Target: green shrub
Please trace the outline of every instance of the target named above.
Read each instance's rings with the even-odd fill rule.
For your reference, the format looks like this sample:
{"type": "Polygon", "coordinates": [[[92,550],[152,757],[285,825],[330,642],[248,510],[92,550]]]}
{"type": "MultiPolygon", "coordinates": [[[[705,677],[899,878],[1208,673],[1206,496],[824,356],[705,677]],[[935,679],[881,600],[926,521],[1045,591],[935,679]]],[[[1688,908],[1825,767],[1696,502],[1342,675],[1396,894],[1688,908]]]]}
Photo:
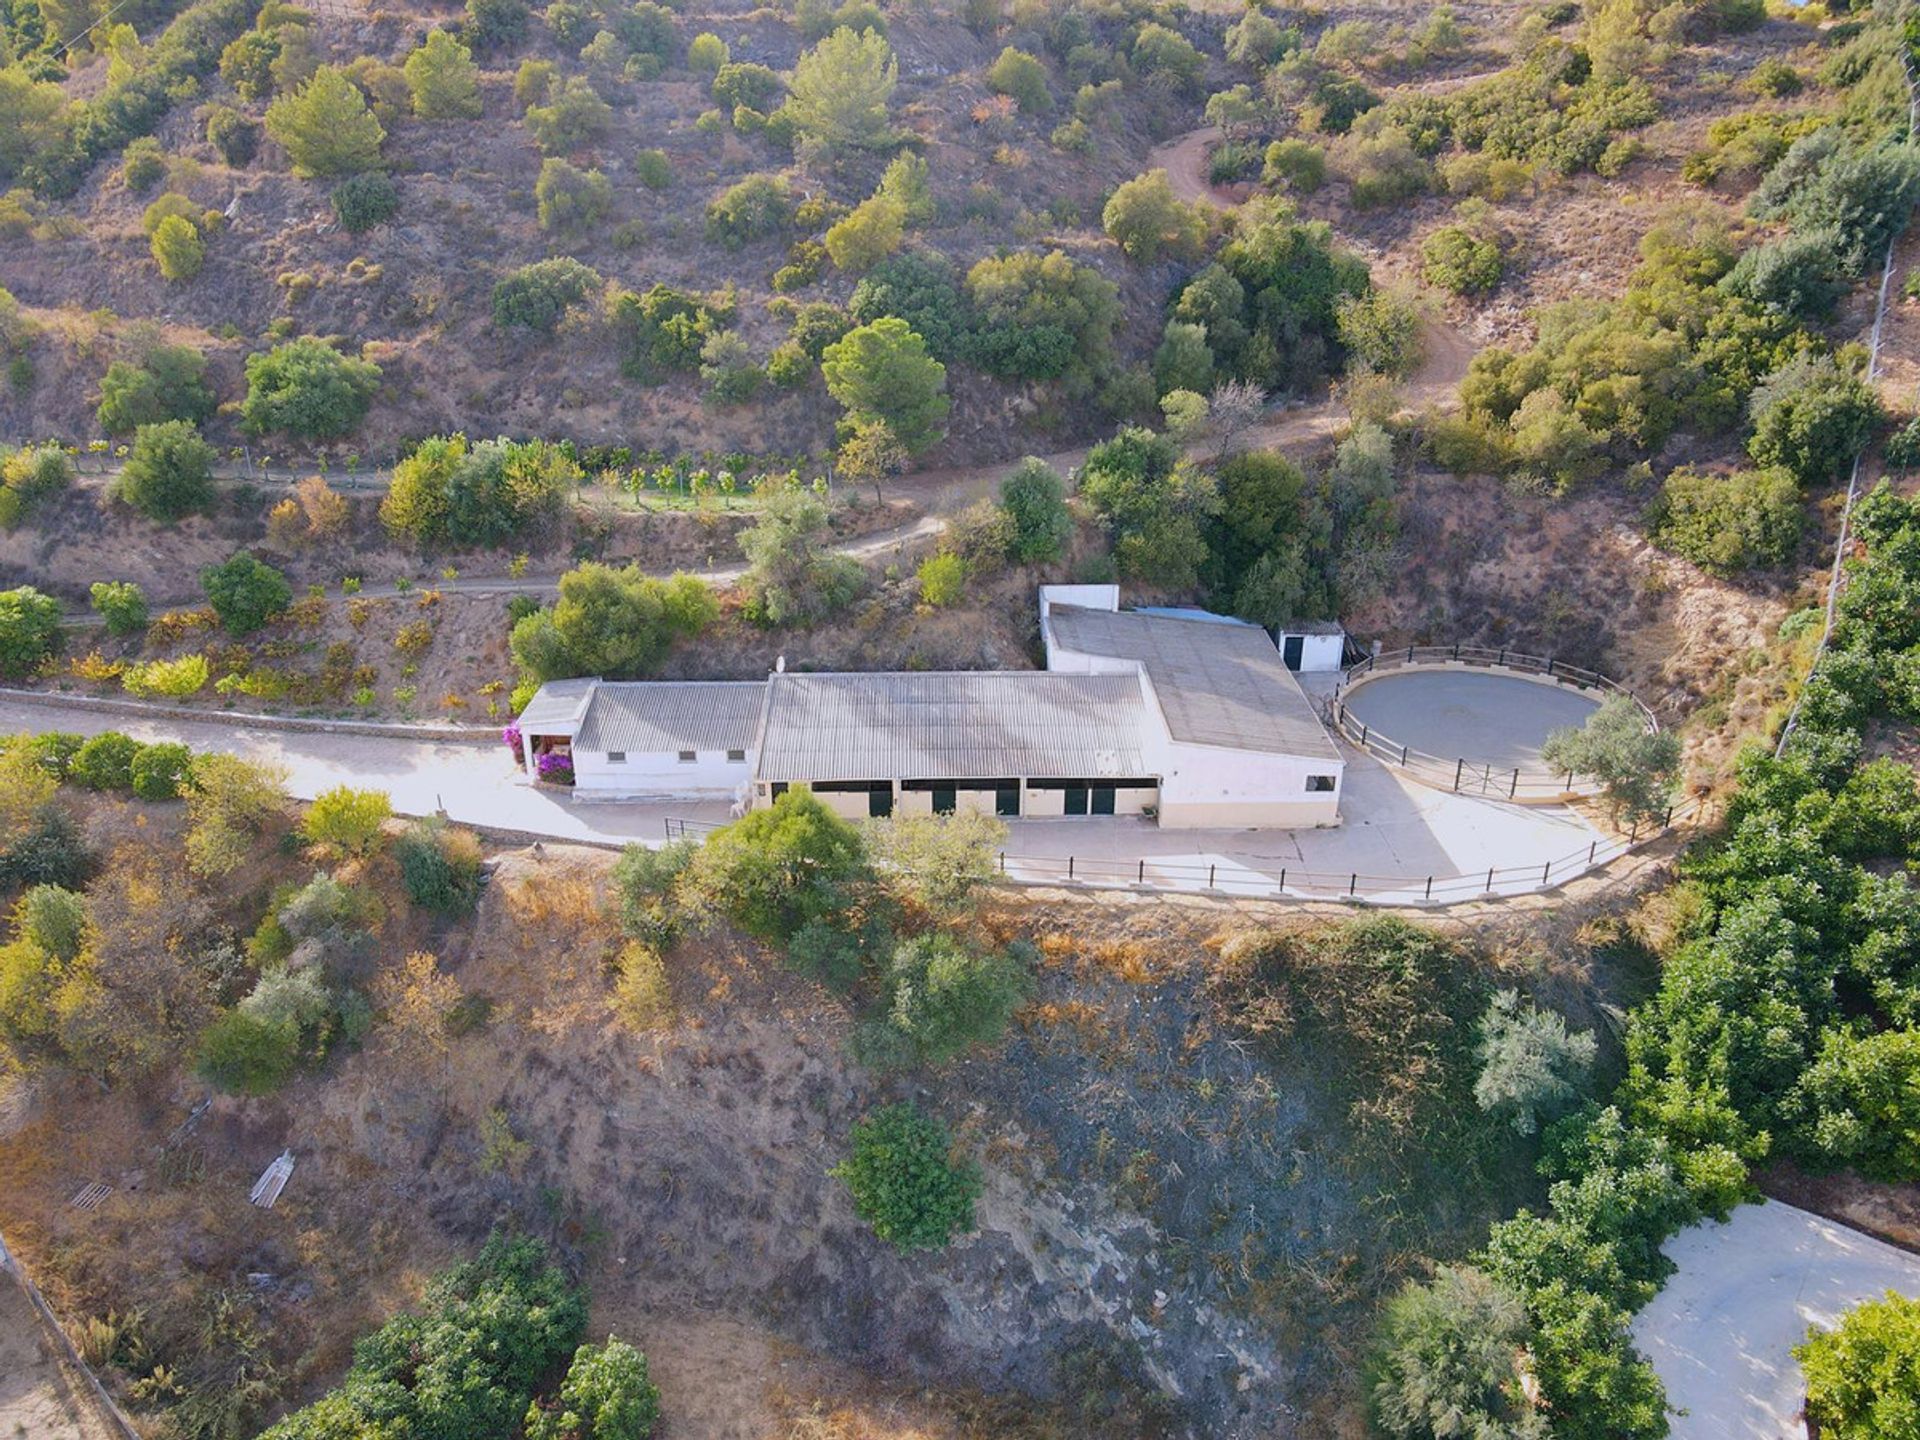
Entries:
{"type": "Polygon", "coordinates": [[[74,753],[69,768],[70,779],[90,790],[124,792],[132,789],[132,766],[142,744],[123,733],[108,731],[90,738],[74,753]]]}
{"type": "Polygon", "coordinates": [[[1049,88],[1046,68],[1038,58],[1008,45],[986,72],[986,83],[991,91],[1014,98],[1023,114],[1042,115],[1052,111],[1054,104],[1049,88]]]}
{"type": "Polygon", "coordinates": [[[611,1337],[601,1346],[583,1345],[577,1350],[552,1403],[535,1402],[524,1419],[524,1440],[647,1440],[659,1418],[659,1391],[649,1378],[646,1357],[630,1345],[611,1337]]]}
{"type": "Polygon", "coordinates": [[[352,234],[363,233],[391,220],[399,208],[398,190],[390,178],[380,172],[368,172],[348,177],[335,187],[330,198],[332,209],[342,228],[352,234]]]}
{"type": "Polygon", "coordinates": [[[974,1203],[983,1184],[978,1168],[971,1160],[953,1161],[946,1127],[907,1103],[879,1108],[854,1124],[848,1158],[831,1172],[848,1187],[857,1212],[881,1238],[903,1251],[940,1248],[973,1225],[974,1203]]]}
{"type": "Polygon", "coordinates": [[[9,528],[19,523],[44,501],[66,490],[75,477],[73,460],[61,446],[54,444],[23,447],[10,453],[0,448],[0,495],[4,498],[9,528]]]}
{"type": "Polygon", "coordinates": [[[381,371],[373,362],[344,355],[319,338],[303,337],[246,357],[247,393],[240,408],[243,422],[252,434],[279,433],[302,439],[333,439],[349,433],[360,424],[380,383],[381,371]]]}
{"type": "Polygon", "coordinates": [[[527,328],[542,334],[553,332],[569,309],[580,304],[603,287],[604,279],[590,267],[568,256],[526,265],[495,284],[492,294],[493,323],[499,328],[527,328]]]}
{"type": "Polygon", "coordinates": [[[440,915],[458,916],[470,913],[477,903],[482,859],[479,843],[470,831],[451,827],[437,819],[422,819],[411,824],[394,842],[393,851],[409,901],[421,908],[440,915]]]}
{"type": "Polygon", "coordinates": [[[1783,469],[1747,470],[1724,474],[1681,468],[1670,473],[1649,518],[1655,542],[1714,574],[1731,575],[1748,569],[1786,564],[1797,551],[1802,526],[1802,498],[1794,475],[1783,469]]]}
{"type": "MultiPolygon", "coordinates": [[[[950,261],[940,253],[912,248],[881,261],[868,272],[854,289],[846,311],[857,323],[868,324],[889,316],[900,318],[922,338],[930,354],[945,362],[956,358],[964,344],[968,323],[967,308],[950,261]]],[[[849,327],[836,311],[830,316],[809,310],[795,317],[795,335],[817,358],[827,344],[839,339],[849,327]],[[816,344],[801,335],[802,318],[821,320],[825,340],[816,344]]]]}
{"type": "Polygon", "coordinates": [[[966,563],[960,556],[947,551],[940,551],[921,562],[915,573],[922,603],[935,608],[943,608],[958,602],[964,596],[968,570],[966,563]]]}
{"type": "Polygon", "coordinates": [[[750,933],[769,940],[787,940],[809,922],[835,919],[848,906],[853,891],[870,879],[865,849],[857,830],[833,814],[804,786],[783,792],[768,809],[757,810],[709,835],[682,877],[690,898],[723,914],[750,933]]]}
{"type": "Polygon", "coordinates": [[[164,278],[170,281],[185,281],[197,275],[203,263],[205,250],[198,230],[192,222],[177,216],[165,216],[158,224],[150,237],[150,251],[164,278]]]}
{"type": "Polygon", "coordinates": [[[342,785],[321,793],[311,801],[301,823],[301,834],[311,844],[347,856],[365,856],[378,844],[385,823],[392,815],[391,799],[386,792],[377,790],[358,790],[342,785]]]}
{"type": "Polygon", "coordinates": [[[888,996],[884,1014],[862,1033],[863,1055],[874,1063],[942,1064],[965,1051],[998,1040],[1024,995],[1027,975],[1021,960],[1010,954],[973,951],[946,934],[934,934],[905,941],[894,950],[884,977],[888,996]]]}
{"type": "Polygon", "coordinates": [[[1042,563],[1057,559],[1072,536],[1073,523],[1065,501],[1065,485],[1053,468],[1035,457],[1026,457],[1000,486],[1000,505],[1013,523],[1012,557],[1020,564],[1042,563]]]}
{"type": "Polygon", "coordinates": [[[663,150],[655,148],[641,150],[636,158],[635,175],[640,184],[652,191],[658,192],[667,189],[672,181],[672,171],[668,158],[663,150]]]}
{"type": "Polygon", "coordinates": [[[210,680],[210,667],[204,655],[193,654],[170,660],[152,660],[133,665],[122,675],[122,686],[128,693],[145,698],[152,697],[180,699],[199,693],[210,680]]]}
{"type": "Polygon", "coordinates": [[[1889,1290],[1881,1300],[1863,1302],[1843,1315],[1834,1330],[1810,1329],[1806,1342],[1793,1350],[1806,1379],[1806,1418],[1823,1440],[1881,1440],[1913,1431],[1916,1421],[1916,1375],[1920,1375],[1920,1302],[1889,1290]]]}
{"type": "Polygon", "coordinates": [[[0,676],[19,678],[27,676],[54,653],[60,642],[61,608],[58,601],[30,586],[22,586],[0,593],[0,676]]]}
{"type": "Polygon", "coordinates": [[[222,564],[204,569],[200,575],[203,591],[225,629],[232,635],[253,634],[289,607],[293,598],[291,586],[281,571],[256,559],[249,551],[238,551],[222,564]]]}
{"type": "Polygon", "coordinates": [[[562,575],[556,603],[514,624],[509,646],[524,674],[542,681],[584,675],[624,678],[646,673],[657,666],[674,644],[697,636],[718,618],[718,603],[706,582],[685,574],[662,579],[644,574],[635,565],[620,569],[596,562],[585,562],[562,575]]]}
{"type": "Polygon", "coordinates": [[[1422,1440],[1449,1434],[1518,1439],[1544,1434],[1527,1394],[1521,1359],[1533,1338],[1530,1317],[1522,1301],[1476,1269],[1442,1265],[1431,1284],[1409,1283],[1385,1308],[1367,1378],[1373,1420],[1382,1434],[1401,1440],[1422,1440]]]}
{"type": "Polygon", "coordinates": [[[1324,183],[1327,169],[1324,149],[1310,142],[1295,137],[1271,143],[1265,152],[1263,174],[1263,182],[1274,188],[1285,188],[1302,194],[1316,192],[1324,183]]]}
{"type": "Polygon", "coordinates": [[[543,163],[534,189],[539,223],[544,230],[562,232],[584,232],[604,220],[612,205],[612,186],[598,169],[582,170],[561,159],[547,158],[543,163]]]}
{"type": "Polygon", "coordinates": [[[177,420],[202,423],[213,416],[217,399],[205,380],[206,362],[202,353],[189,347],[157,344],[148,347],[137,364],[116,360],[110,363],[101,381],[101,398],[95,417],[109,436],[135,431],[139,426],[177,420]]]}
{"type": "Polygon", "coordinates": [[[695,37],[689,44],[687,52],[688,69],[716,75],[728,63],[730,56],[726,43],[717,36],[704,32],[695,37]]]}
{"type": "Polygon", "coordinates": [[[777,235],[790,224],[793,212],[793,199],[786,181],[778,175],[760,174],[744,178],[710,202],[706,210],[707,237],[732,250],[737,250],[749,243],[777,235]]]}
{"type": "Polygon", "coordinates": [[[196,1070],[201,1078],[223,1092],[255,1097],[275,1093],[291,1078],[300,1058],[300,1035],[297,1027],[283,1020],[265,1019],[236,1008],[219,1017],[201,1037],[196,1070]]]}
{"type": "Polygon", "coordinates": [[[1463,226],[1449,225],[1434,230],[1421,242],[1422,273],[1427,282],[1457,295],[1482,294],[1499,284],[1504,272],[1504,261],[1498,244],[1463,226]]]}
{"type": "Polygon", "coordinates": [[[569,153],[602,138],[611,124],[612,111],[585,79],[575,76],[544,104],[528,108],[524,118],[543,154],[553,155],[569,153]]]}
{"type": "Polygon", "coordinates": [[[542,534],[558,521],[568,496],[581,481],[583,473],[564,448],[546,442],[494,440],[470,444],[464,435],[424,439],[396,466],[379,514],[389,532],[424,548],[442,545],[496,545],[518,537],[542,534]]]}
{"type": "Polygon", "coordinates": [[[186,745],[171,742],[158,742],[140,747],[130,766],[131,789],[138,798],[150,801],[166,801],[181,798],[189,782],[191,755],[186,745]]]}
{"type": "Polygon", "coordinates": [[[1529,1004],[1522,1006],[1518,992],[1506,988],[1495,994],[1479,1024],[1477,1054],[1481,1069],[1474,1087],[1475,1100],[1484,1111],[1508,1114],[1516,1131],[1528,1135],[1535,1134],[1543,1120],[1551,1120],[1576,1104],[1594,1060],[1598,1044],[1591,1032],[1570,1032],[1559,1013],[1529,1004]]]}
{"type": "Polygon", "coordinates": [[[167,158],[158,141],[150,137],[143,137],[130,143],[124,152],[122,164],[122,178],[129,192],[136,195],[143,195],[164,180],[168,173],[167,158]]]}
{"type": "Polygon", "coordinates": [[[1667,810],[1679,767],[1681,750],[1678,738],[1668,731],[1650,732],[1638,705],[1628,695],[1612,695],[1580,726],[1554,730],[1542,747],[1542,761],[1551,769],[1598,781],[1615,809],[1644,823],[1659,818],[1667,810]]]}
{"type": "Polygon", "coordinates": [[[1749,408],[1753,429],[1747,451],[1760,466],[1783,466],[1804,485],[1836,482],[1845,476],[1855,456],[1872,438],[1884,419],[1875,390],[1862,379],[1843,369],[1832,358],[1801,355],[1767,376],[1753,392],[1749,408]]]}
{"type": "Polygon", "coordinates": [[[205,136],[229,166],[242,167],[250,164],[257,154],[260,128],[256,121],[229,106],[219,105],[208,110],[205,136]]]}

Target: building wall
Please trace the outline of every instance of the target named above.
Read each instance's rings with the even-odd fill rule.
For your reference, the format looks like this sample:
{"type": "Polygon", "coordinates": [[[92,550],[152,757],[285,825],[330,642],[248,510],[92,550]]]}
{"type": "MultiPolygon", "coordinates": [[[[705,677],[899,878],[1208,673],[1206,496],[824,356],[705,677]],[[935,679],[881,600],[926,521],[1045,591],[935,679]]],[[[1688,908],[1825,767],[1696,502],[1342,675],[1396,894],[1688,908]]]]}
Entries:
{"type": "Polygon", "coordinates": [[[693,763],[681,763],[676,752],[660,753],[627,752],[624,763],[610,763],[605,752],[587,751],[576,746],[573,752],[576,791],[606,795],[721,796],[731,797],[752,777],[752,752],[745,761],[727,761],[726,751],[699,751],[693,763]]]}
{"type": "MultiPolygon", "coordinates": [[[[1299,637],[1302,641],[1302,655],[1299,669],[1303,673],[1336,671],[1340,669],[1344,651],[1345,637],[1341,634],[1304,634],[1299,637]]],[[[1282,631],[1279,638],[1280,647],[1283,653],[1289,633],[1282,631]]]]}

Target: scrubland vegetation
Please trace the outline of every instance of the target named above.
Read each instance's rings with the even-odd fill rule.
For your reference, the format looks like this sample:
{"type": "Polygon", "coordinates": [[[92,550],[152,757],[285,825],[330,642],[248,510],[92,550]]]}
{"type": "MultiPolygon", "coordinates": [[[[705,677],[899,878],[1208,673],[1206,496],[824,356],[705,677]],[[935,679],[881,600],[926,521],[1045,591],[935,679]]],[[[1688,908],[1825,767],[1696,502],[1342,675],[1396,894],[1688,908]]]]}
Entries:
{"type": "MultiPolygon", "coordinates": [[[[1651,737],[1624,702],[1552,747],[1624,825],[1659,816],[1682,786],[1715,822],[1641,891],[1438,925],[1021,896],[993,886],[994,821],[841,822],[800,790],[701,841],[596,858],[502,853],[456,826],[395,818],[375,778],[295,808],[263,768],[118,735],[21,737],[0,754],[0,1084],[7,1227],[122,1400],[155,1434],[636,1436],[742,1419],[774,1435],[1237,1435],[1295,1422],[1329,1434],[1652,1437],[1668,1431],[1661,1387],[1625,1327],[1666,1276],[1662,1241],[1793,1173],[1867,1187],[1920,1180],[1916,1013],[1920,552],[1906,222],[1920,192],[1898,11],[1825,2],[1786,17],[1750,0],[1191,10],[1127,3],[744,8],[472,0],[459,12],[41,0],[0,9],[0,567],[0,678],[180,703],[505,723],[548,678],[759,675],[781,654],[828,667],[1021,664],[1036,580],[1099,581],[1268,623],[1340,617],[1367,639],[1526,643],[1632,679],[1668,728],[1651,737]],[[811,1356],[790,1395],[692,1362],[716,1313],[811,1356]],[[235,1195],[282,1145],[304,1147],[284,1232],[238,1226],[235,1195]],[[1865,454],[1834,629],[1809,678],[1840,496],[1865,454]],[[148,1173],[94,1222],[61,1210],[80,1178],[148,1173]],[[1896,282],[1877,372],[1864,345],[1890,245],[1896,282]]],[[[1806,1348],[1813,1411],[1832,1434],[1882,1434],[1911,1319],[1893,1306],[1806,1348]]]]}

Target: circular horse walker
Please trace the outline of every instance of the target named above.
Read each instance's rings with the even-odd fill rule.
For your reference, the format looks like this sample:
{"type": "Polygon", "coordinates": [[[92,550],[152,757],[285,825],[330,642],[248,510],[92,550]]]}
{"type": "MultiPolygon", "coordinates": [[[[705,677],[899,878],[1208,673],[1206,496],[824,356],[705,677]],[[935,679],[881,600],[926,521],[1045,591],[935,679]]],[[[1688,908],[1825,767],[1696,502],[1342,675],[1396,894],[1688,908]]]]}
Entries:
{"type": "Polygon", "coordinates": [[[1626,688],[1596,671],[1503,648],[1458,646],[1413,646],[1378,653],[1350,668],[1329,701],[1329,719],[1342,738],[1374,758],[1420,782],[1446,791],[1522,803],[1558,803],[1596,793],[1599,785],[1574,773],[1547,767],[1541,750],[1552,731],[1582,725],[1612,695],[1627,696],[1651,734],[1661,727],[1650,709],[1626,688]]]}

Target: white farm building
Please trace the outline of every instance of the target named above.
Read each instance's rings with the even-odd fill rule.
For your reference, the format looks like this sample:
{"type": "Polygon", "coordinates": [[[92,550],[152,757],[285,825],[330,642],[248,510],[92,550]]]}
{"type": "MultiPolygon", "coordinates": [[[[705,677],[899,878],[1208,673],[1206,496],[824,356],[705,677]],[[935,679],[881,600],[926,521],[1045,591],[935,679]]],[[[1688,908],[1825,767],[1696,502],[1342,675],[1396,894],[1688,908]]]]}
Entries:
{"type": "Polygon", "coordinates": [[[730,799],[745,808],[766,805],[791,786],[804,785],[846,817],[980,810],[1010,817],[1154,814],[1165,827],[1310,827],[1337,824],[1344,762],[1272,639],[1258,626],[1190,612],[1122,611],[1115,585],[1042,587],[1040,601],[1047,670],[945,673],[776,673],[752,682],[615,682],[584,678],[543,685],[518,719],[524,763],[532,775],[543,755],[570,755],[576,792],[604,798],[730,799]]]}

